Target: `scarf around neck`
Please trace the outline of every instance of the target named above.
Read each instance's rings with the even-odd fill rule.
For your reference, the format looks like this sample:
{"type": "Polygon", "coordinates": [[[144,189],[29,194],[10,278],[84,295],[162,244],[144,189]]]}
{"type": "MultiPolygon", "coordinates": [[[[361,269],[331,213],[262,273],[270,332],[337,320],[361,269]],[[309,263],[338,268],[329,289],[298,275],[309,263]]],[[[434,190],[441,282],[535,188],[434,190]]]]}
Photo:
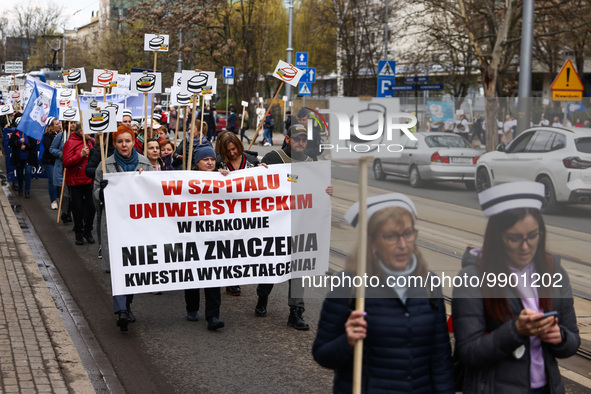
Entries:
{"type": "Polygon", "coordinates": [[[124,172],[134,171],[137,166],[139,162],[139,157],[137,151],[134,149],[132,149],[132,155],[128,158],[121,156],[117,150],[114,151],[114,155],[116,163],[122,168],[124,172]]]}

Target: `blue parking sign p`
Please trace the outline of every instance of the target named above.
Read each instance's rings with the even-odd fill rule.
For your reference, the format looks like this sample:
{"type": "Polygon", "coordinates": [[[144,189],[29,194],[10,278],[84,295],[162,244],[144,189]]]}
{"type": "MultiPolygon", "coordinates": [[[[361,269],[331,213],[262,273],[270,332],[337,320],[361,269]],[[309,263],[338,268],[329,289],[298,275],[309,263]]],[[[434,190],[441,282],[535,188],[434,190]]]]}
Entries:
{"type": "Polygon", "coordinates": [[[234,67],[223,67],[223,78],[226,79],[233,79],[234,77],[234,67]]]}

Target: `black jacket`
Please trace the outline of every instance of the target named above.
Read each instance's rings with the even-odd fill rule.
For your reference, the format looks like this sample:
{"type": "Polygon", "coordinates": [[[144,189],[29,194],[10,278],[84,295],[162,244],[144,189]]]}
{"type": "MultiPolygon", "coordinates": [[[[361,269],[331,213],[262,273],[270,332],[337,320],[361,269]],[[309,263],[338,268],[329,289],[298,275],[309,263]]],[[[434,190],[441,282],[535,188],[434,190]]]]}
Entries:
{"type": "Polygon", "coordinates": [[[54,133],[49,133],[47,132],[43,134],[42,140],[42,144],[44,148],[44,151],[41,160],[42,164],[47,165],[54,165],[55,163],[56,158],[50,153],[50,148],[54,138],[55,138],[56,134],[54,133]]]}
{"type": "MultiPolygon", "coordinates": [[[[463,385],[464,393],[502,393],[506,394],[519,393],[530,393],[530,339],[518,333],[515,324],[516,319],[523,308],[519,295],[514,288],[506,288],[507,300],[514,317],[502,322],[485,317],[482,293],[480,287],[455,287],[453,293],[452,310],[454,333],[456,341],[456,352],[467,367],[463,385]],[[521,358],[516,358],[513,352],[523,344],[526,350],[521,358]]],[[[550,390],[553,394],[565,392],[561,379],[556,358],[565,358],[575,354],[580,344],[580,340],[573,303],[572,291],[568,275],[559,263],[559,259],[555,256],[554,272],[561,275],[561,288],[554,288],[552,299],[553,309],[559,312],[559,325],[564,336],[563,342],[556,345],[542,343],[544,363],[550,390]]],[[[458,276],[482,276],[475,255],[467,249],[462,261],[462,269],[458,276]]]]}
{"type": "MultiPolygon", "coordinates": [[[[89,151],[89,157],[87,165],[85,169],[85,173],[87,177],[94,180],[96,170],[98,166],[101,166],[101,148],[99,142],[89,151]]],[[[112,133],[108,133],[108,137],[107,141],[108,147],[107,154],[105,157],[105,159],[109,157],[113,154],[115,149],[112,143],[112,133]]]]}
{"type": "Polygon", "coordinates": [[[10,160],[10,164],[16,166],[20,163],[22,159],[20,158],[21,146],[25,144],[25,150],[27,151],[27,155],[26,164],[36,167],[39,165],[38,158],[38,142],[37,140],[25,135],[24,133],[15,129],[10,138],[8,144],[12,150],[10,160]],[[21,139],[23,137],[25,138],[25,142],[21,144],[21,139]]]}

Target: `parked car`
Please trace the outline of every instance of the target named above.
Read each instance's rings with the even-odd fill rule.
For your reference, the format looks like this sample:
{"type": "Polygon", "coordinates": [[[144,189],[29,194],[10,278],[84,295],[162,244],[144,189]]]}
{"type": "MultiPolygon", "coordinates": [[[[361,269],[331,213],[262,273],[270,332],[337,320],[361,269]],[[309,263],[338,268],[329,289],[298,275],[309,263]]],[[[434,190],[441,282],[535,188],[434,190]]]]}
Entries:
{"type": "Polygon", "coordinates": [[[225,110],[216,110],[216,133],[220,133],[221,131],[226,130],[226,125],[227,111],[225,110]]]}
{"type": "Polygon", "coordinates": [[[400,143],[404,148],[401,152],[392,154],[387,157],[376,158],[373,162],[373,169],[375,178],[383,181],[389,174],[409,178],[411,187],[421,187],[425,181],[455,181],[464,182],[468,190],[473,190],[474,186],[476,163],[482,152],[474,148],[465,139],[458,135],[440,132],[418,132],[413,134],[417,138],[416,142],[404,134],[400,138],[400,143]]]}
{"type": "Polygon", "coordinates": [[[545,199],[542,210],[545,213],[558,213],[562,203],[591,203],[591,128],[534,127],[521,133],[507,146],[500,144],[496,151],[489,152],[481,156],[477,163],[476,190],[480,191],[495,185],[508,182],[522,180],[538,181],[546,186],[545,199]]]}

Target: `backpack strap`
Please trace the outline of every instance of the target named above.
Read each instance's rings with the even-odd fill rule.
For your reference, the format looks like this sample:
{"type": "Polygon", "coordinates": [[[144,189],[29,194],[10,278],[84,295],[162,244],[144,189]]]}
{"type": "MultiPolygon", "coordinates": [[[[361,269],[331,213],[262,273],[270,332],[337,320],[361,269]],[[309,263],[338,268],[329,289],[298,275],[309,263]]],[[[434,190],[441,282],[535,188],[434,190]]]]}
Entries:
{"type": "Polygon", "coordinates": [[[292,161],[291,157],[288,156],[283,149],[280,149],[276,151],[283,162],[284,163],[291,163],[292,161]]]}

